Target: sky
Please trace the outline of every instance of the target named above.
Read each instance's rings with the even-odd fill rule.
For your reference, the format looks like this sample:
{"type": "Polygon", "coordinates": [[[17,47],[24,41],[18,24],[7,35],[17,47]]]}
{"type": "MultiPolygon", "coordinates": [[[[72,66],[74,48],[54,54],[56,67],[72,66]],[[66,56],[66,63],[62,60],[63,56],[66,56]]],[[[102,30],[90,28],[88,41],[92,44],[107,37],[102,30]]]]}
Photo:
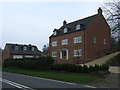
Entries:
{"type": "Polygon", "coordinates": [[[45,0],[47,2],[32,2],[32,0],[30,0],[31,2],[26,1],[16,2],[14,0],[10,2],[9,2],[6,0],[4,0],[4,1],[0,3],[0,47],[3,49],[6,43],[23,44],[29,44],[36,45],[40,51],[41,50],[42,50],[44,44],[50,43],[49,42],[49,37],[53,32],[54,29],[56,28],[56,29],[60,28],[63,24],[63,21],[66,20],[67,22],[67,23],[93,15],[97,13],[97,9],[103,5],[103,2],[97,2],[91,1],[90,3],[90,0],[85,2],[84,1],[82,2],[67,2],[69,1],[63,2],[49,2],[45,0]]]}

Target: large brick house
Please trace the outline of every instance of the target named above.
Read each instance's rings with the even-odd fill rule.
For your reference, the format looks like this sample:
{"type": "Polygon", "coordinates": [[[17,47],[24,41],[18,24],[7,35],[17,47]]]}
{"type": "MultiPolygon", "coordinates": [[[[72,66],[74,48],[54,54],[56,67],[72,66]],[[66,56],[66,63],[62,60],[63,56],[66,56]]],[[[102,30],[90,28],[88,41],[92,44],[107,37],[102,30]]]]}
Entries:
{"type": "Polygon", "coordinates": [[[67,23],[64,19],[63,23],[63,27],[62,25],[59,29],[54,29],[53,33],[49,38],[50,51],[50,55],[56,60],[56,63],[78,63],[87,62],[91,60],[93,60],[98,57],[100,57],[100,53],[106,50],[110,49],[110,36],[111,36],[110,32],[110,28],[103,15],[102,14],[102,10],[100,7],[97,14],[84,18],[73,22],[67,23]]]}
{"type": "Polygon", "coordinates": [[[4,50],[3,51],[3,58],[2,56],[3,60],[10,58],[16,59],[25,58],[39,58],[41,55],[41,51],[39,51],[37,47],[33,45],[29,44],[30,45],[15,44],[7,43],[5,46],[4,50]]]}

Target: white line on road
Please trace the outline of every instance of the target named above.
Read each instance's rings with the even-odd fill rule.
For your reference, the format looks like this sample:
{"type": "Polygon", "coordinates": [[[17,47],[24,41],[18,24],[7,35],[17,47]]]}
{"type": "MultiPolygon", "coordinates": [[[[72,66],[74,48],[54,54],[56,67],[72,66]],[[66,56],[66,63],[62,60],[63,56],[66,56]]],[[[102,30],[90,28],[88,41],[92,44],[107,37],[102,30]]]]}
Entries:
{"type": "Polygon", "coordinates": [[[27,89],[31,90],[35,90],[31,88],[17,83],[4,79],[0,78],[0,82],[1,81],[5,83],[13,86],[21,89],[26,89],[29,90],[27,89]]]}
{"type": "Polygon", "coordinates": [[[86,85],[84,86],[91,88],[95,88],[97,87],[86,85]]]}

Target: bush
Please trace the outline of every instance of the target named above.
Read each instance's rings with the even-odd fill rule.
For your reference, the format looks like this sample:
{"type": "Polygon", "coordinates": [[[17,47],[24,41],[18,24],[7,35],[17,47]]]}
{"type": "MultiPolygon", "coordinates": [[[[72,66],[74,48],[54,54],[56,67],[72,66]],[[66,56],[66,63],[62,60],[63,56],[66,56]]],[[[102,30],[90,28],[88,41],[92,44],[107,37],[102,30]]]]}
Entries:
{"type": "Polygon", "coordinates": [[[37,59],[38,58],[30,58],[16,59],[6,59],[3,64],[3,67],[16,67],[28,69],[42,70],[49,70],[50,64],[53,64],[54,60],[50,57],[48,56],[46,57],[41,57],[37,59]]]}
{"type": "Polygon", "coordinates": [[[96,71],[95,70],[94,66],[89,66],[89,73],[96,71]]]}
{"type": "Polygon", "coordinates": [[[109,65],[105,64],[104,64],[100,66],[100,70],[105,71],[105,70],[108,71],[109,69],[109,65]]]}
{"type": "Polygon", "coordinates": [[[83,73],[88,73],[89,72],[89,68],[85,65],[83,65],[82,70],[83,73]]]}
{"type": "Polygon", "coordinates": [[[87,67],[86,65],[80,66],[82,65],[70,64],[51,64],[50,66],[50,70],[55,71],[60,71],[71,72],[84,73],[90,73],[94,72],[97,73],[99,71],[107,71],[109,69],[108,65],[104,64],[100,66],[99,65],[91,66],[87,67]]]}

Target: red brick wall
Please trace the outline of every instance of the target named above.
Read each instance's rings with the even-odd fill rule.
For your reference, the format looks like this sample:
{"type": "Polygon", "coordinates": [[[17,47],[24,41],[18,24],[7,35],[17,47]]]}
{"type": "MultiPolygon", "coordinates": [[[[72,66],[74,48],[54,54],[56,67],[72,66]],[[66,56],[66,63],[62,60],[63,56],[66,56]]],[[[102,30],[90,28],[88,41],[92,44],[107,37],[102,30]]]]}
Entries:
{"type": "Polygon", "coordinates": [[[3,60],[7,59],[11,57],[10,54],[9,50],[8,49],[4,49],[2,55],[2,60],[3,60]]]}
{"type": "Polygon", "coordinates": [[[98,16],[94,22],[92,23],[91,24],[85,31],[85,47],[86,45],[85,50],[85,59],[89,59],[87,60],[91,59],[95,59],[97,55],[98,56],[102,50],[103,53],[104,49],[109,49],[110,47],[110,29],[105,20],[103,17],[104,16],[98,15],[98,16]],[[94,35],[96,38],[96,43],[93,43],[93,39],[94,35]],[[103,42],[104,39],[106,39],[107,44],[104,45],[103,42]]]}
{"type": "MultiPolygon", "coordinates": [[[[58,36],[51,38],[50,39],[49,43],[52,43],[52,41],[57,41],[57,46],[54,47],[50,45],[50,54],[52,57],[52,51],[57,51],[57,58],[55,59],[60,60],[60,53],[59,49],[66,48],[68,49],[68,57],[71,58],[69,57],[74,57],[74,50],[77,49],[82,49],[83,52],[84,50],[84,39],[83,41],[84,37],[83,39],[84,35],[84,31],[77,31],[77,32],[66,34],[58,36]],[[80,35],[82,38],[82,42],[80,43],[74,44],[74,42],[73,38],[75,37],[79,37],[80,35]],[[63,39],[68,39],[68,44],[66,45],[62,45],[62,40],[65,40],[63,39]]],[[[59,61],[62,62],[74,62],[74,60],[72,61],[67,60],[69,61],[59,61]]],[[[79,57],[83,60],[85,58],[82,56],[79,57]]]]}

